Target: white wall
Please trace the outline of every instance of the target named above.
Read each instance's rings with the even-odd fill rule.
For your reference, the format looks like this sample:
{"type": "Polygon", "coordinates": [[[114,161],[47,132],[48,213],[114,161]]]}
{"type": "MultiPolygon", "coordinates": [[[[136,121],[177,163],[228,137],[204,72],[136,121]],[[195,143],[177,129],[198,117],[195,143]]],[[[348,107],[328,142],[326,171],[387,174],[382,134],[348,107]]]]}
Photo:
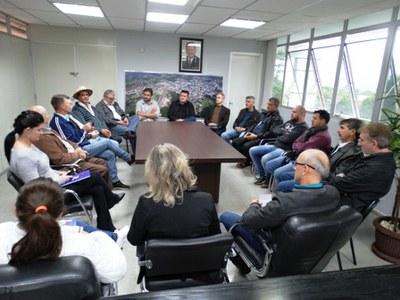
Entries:
{"type": "MultiPolygon", "coordinates": [[[[14,128],[12,126],[15,118],[23,109],[34,103],[34,97],[35,93],[34,88],[33,72],[29,45],[28,41],[0,33],[0,83],[3,101],[0,113],[0,139],[3,146],[4,137],[14,128]]],[[[2,145],[0,153],[0,173],[9,167],[4,154],[4,150],[2,145]]]]}
{"type": "MultiPolygon", "coordinates": [[[[117,57],[117,90],[120,103],[124,104],[125,85],[124,70],[135,71],[162,72],[175,73],[179,73],[179,42],[180,36],[172,34],[134,32],[128,31],[116,31],[117,57]]],[[[206,75],[223,76],[223,90],[225,93],[228,85],[229,63],[230,52],[242,52],[259,53],[266,54],[266,42],[246,40],[205,37],[203,47],[203,65],[202,74],[206,75]]],[[[195,35],[188,38],[198,38],[195,35]]]]}

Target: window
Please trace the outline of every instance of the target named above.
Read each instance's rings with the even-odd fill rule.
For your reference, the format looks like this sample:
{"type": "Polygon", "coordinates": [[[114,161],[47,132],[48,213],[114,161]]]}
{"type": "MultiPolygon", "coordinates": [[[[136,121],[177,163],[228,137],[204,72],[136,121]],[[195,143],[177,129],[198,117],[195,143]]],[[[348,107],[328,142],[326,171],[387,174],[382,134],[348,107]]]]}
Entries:
{"type": "Polygon", "coordinates": [[[27,27],[25,23],[14,18],[10,17],[10,23],[11,31],[11,35],[19,37],[25,39],[27,39],[27,27]]]}
{"type": "Polygon", "coordinates": [[[7,33],[7,19],[6,15],[0,12],[0,32],[7,33]]]}

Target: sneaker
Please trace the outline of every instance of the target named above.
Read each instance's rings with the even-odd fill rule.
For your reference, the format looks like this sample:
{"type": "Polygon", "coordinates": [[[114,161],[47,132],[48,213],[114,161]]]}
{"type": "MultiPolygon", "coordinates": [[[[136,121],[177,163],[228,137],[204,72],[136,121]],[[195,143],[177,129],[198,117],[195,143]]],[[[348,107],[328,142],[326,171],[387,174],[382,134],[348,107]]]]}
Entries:
{"type": "Polygon", "coordinates": [[[260,177],[253,183],[257,185],[263,185],[261,184],[265,183],[265,177],[263,176],[260,177]]]}
{"type": "Polygon", "coordinates": [[[113,232],[117,234],[117,238],[116,242],[119,247],[122,248],[123,246],[123,245],[127,239],[127,235],[129,231],[129,226],[125,226],[121,229],[117,229],[113,232]]]}
{"type": "Polygon", "coordinates": [[[119,180],[111,185],[113,185],[113,188],[130,189],[130,186],[128,185],[123,184],[120,180],[119,180]]]}

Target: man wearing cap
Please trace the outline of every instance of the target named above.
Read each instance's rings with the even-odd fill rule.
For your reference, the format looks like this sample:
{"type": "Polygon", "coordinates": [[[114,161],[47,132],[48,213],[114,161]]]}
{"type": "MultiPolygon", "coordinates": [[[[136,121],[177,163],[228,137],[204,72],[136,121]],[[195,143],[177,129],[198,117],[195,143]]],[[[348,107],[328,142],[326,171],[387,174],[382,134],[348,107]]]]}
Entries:
{"type": "MultiPolygon", "coordinates": [[[[73,95],[73,99],[74,98],[78,100],[72,109],[71,114],[83,124],[89,122],[93,122],[95,129],[99,131],[100,135],[107,138],[111,138],[112,134],[108,128],[105,122],[98,112],[95,107],[90,104],[89,97],[93,94],[93,90],[90,89],[84,86],[79,86],[73,95]]],[[[121,141],[121,139],[117,137],[116,138],[112,137],[117,141],[121,141]]]]}

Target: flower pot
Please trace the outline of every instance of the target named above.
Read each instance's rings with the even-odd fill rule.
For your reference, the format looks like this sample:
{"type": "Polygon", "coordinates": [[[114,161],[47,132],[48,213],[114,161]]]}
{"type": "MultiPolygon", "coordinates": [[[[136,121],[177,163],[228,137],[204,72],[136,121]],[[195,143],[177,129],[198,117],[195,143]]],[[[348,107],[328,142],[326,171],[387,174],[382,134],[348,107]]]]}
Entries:
{"type": "Polygon", "coordinates": [[[383,217],[378,217],[374,219],[373,224],[375,227],[375,241],[371,247],[373,252],[378,256],[383,259],[396,264],[400,264],[400,232],[394,232],[384,227],[379,223],[383,220],[390,220],[390,217],[385,216],[383,217]]]}

